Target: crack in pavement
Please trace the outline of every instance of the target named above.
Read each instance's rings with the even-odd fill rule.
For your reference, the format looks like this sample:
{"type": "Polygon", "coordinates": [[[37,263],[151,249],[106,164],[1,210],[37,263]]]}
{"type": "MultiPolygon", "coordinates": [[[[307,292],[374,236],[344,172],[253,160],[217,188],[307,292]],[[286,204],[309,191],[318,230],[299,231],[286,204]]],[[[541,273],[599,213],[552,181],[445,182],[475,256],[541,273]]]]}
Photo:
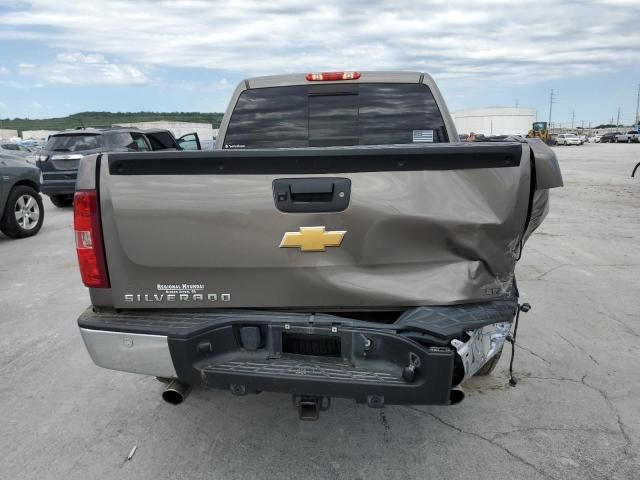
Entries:
{"type": "Polygon", "coordinates": [[[614,314],[610,312],[606,312],[610,319],[614,320],[617,323],[624,327],[624,329],[626,333],[636,338],[640,336],[634,329],[625,322],[620,319],[614,314]]]}
{"type": "Polygon", "coordinates": [[[635,453],[631,451],[632,442],[631,438],[625,428],[625,426],[619,413],[605,390],[590,384],[586,382],[587,375],[584,375],[581,380],[581,383],[587,387],[599,393],[602,397],[607,405],[615,416],[620,432],[625,440],[625,445],[623,449],[624,454],[621,458],[617,459],[608,473],[606,478],[608,478],[616,472],[622,462],[635,457],[635,453]]]}
{"type": "Polygon", "coordinates": [[[561,265],[557,265],[547,270],[541,274],[537,276],[534,280],[541,280],[548,274],[562,267],[568,266],[571,264],[559,264],[561,265]]]}
{"type": "MultiPolygon", "coordinates": [[[[623,268],[640,266],[640,264],[635,264],[631,263],[627,264],[605,264],[593,263],[583,264],[565,263],[561,263],[550,268],[540,274],[534,278],[525,279],[525,281],[533,281],[544,280],[544,277],[554,271],[564,267],[572,267],[576,268],[583,267],[590,267],[594,268],[603,267],[618,267],[623,268]]],[[[545,256],[552,258],[547,255],[545,256]]]]}
{"type": "Polygon", "coordinates": [[[526,375],[528,376],[524,376],[521,378],[530,379],[547,380],[564,381],[576,383],[582,383],[580,379],[576,379],[565,377],[556,377],[544,376],[540,376],[526,375]]]}
{"type": "Polygon", "coordinates": [[[420,414],[429,416],[446,426],[456,431],[461,434],[474,437],[484,441],[502,450],[516,460],[534,470],[535,472],[544,477],[553,480],[560,480],[555,477],[548,474],[540,469],[535,465],[506,447],[497,443],[491,438],[485,437],[477,433],[464,430],[450,423],[430,412],[426,412],[415,407],[411,406],[404,406],[408,409],[420,413],[420,414]]]}
{"type": "Polygon", "coordinates": [[[504,432],[486,432],[478,433],[465,430],[453,424],[430,412],[424,411],[412,406],[404,406],[408,409],[431,417],[440,423],[462,434],[474,437],[484,441],[500,449],[519,462],[533,469],[536,473],[553,480],[559,479],[545,472],[525,458],[517,454],[508,448],[495,441],[512,433],[532,431],[580,431],[621,435],[625,442],[623,449],[623,455],[615,460],[605,478],[610,478],[619,468],[623,462],[633,459],[637,456],[631,449],[633,442],[626,429],[621,417],[606,391],[586,381],[586,374],[579,379],[560,377],[548,377],[530,376],[525,378],[531,379],[563,381],[582,385],[596,392],[601,396],[616,419],[618,430],[583,427],[524,427],[504,432]],[[497,433],[490,437],[484,435],[497,433]]]}
{"type": "Polygon", "coordinates": [[[600,366],[600,364],[589,352],[585,350],[581,347],[575,344],[567,338],[563,336],[563,335],[556,331],[555,330],[556,335],[563,339],[566,342],[573,347],[589,357],[596,365],[600,366]]]}
{"type": "Polygon", "coordinates": [[[621,432],[617,430],[583,427],[521,427],[509,431],[501,432],[491,432],[493,431],[481,432],[485,435],[490,434],[496,434],[490,438],[493,440],[515,433],[541,431],[564,431],[573,432],[577,431],[598,433],[602,433],[612,435],[621,435],[621,432]]]}
{"type": "Polygon", "coordinates": [[[606,391],[598,387],[587,382],[586,379],[588,375],[584,374],[579,380],[569,378],[537,377],[525,377],[529,378],[549,380],[565,381],[573,383],[579,383],[588,388],[598,393],[603,399],[614,416],[618,426],[619,433],[625,441],[625,445],[623,448],[624,455],[616,460],[613,464],[611,469],[607,474],[606,478],[610,478],[624,461],[632,459],[636,457],[635,453],[630,450],[633,442],[627,431],[620,415],[608,395],[606,391]]]}
{"type": "Polygon", "coordinates": [[[514,344],[516,347],[521,349],[529,353],[535,357],[541,360],[548,365],[551,365],[551,362],[550,362],[529,348],[522,345],[522,344],[518,342],[514,344]]]}
{"type": "MultiPolygon", "coordinates": [[[[620,434],[622,435],[626,442],[625,451],[629,451],[632,441],[629,435],[626,431],[620,415],[608,395],[606,391],[596,386],[591,384],[586,381],[588,375],[586,374],[579,380],[569,378],[557,377],[536,377],[532,376],[527,378],[549,380],[565,381],[573,383],[579,383],[592,390],[600,394],[611,411],[615,416],[620,434]]],[[[632,457],[636,455],[631,454],[632,457]]]]}

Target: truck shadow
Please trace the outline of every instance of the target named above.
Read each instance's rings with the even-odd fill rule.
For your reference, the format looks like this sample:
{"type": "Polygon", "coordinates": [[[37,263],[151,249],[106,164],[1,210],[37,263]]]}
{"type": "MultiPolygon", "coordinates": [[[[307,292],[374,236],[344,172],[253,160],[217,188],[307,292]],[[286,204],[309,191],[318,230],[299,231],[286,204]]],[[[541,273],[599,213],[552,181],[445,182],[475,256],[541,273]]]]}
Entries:
{"type": "Polygon", "coordinates": [[[322,412],[317,422],[300,421],[290,396],[268,393],[235,398],[227,391],[195,390],[183,404],[175,407],[163,403],[154,408],[154,421],[146,436],[135,471],[154,473],[153,478],[170,478],[159,465],[170,466],[173,472],[189,472],[188,478],[343,478],[347,479],[396,478],[466,478],[472,473],[474,478],[542,478],[556,471],[560,456],[568,462],[560,466],[566,478],[586,478],[593,472],[593,462],[581,460],[581,449],[593,452],[599,459],[597,471],[604,474],[624,451],[625,444],[613,414],[594,417],[592,412],[611,410],[599,392],[578,380],[537,377],[521,370],[518,387],[509,387],[505,369],[493,376],[473,379],[466,383],[467,398],[456,406],[388,406],[383,409],[372,409],[349,400],[333,399],[330,410],[322,412]],[[553,448],[562,450],[562,454],[548,454],[553,448]],[[573,400],[558,402],[559,397],[573,400]]]}
{"type": "Polygon", "coordinates": [[[162,431],[170,432],[173,439],[171,449],[157,445],[179,463],[187,456],[192,460],[184,468],[197,471],[196,477],[210,475],[221,478],[404,478],[440,476],[445,472],[444,478],[460,478],[468,474],[469,462],[481,465],[489,479],[510,472],[518,478],[529,468],[516,461],[509,465],[509,454],[477,435],[462,430],[465,425],[471,430],[496,428],[491,419],[503,411],[499,404],[510,400],[506,378],[471,380],[468,399],[456,406],[388,406],[383,409],[372,409],[349,400],[333,399],[330,410],[322,412],[319,420],[311,422],[298,420],[298,413],[289,395],[266,393],[235,398],[228,392],[212,390],[194,390],[182,405],[175,407],[163,404],[158,408],[164,417],[156,424],[162,431]],[[463,462],[456,460],[463,451],[467,459],[463,462]],[[496,457],[508,463],[497,467],[496,457]],[[507,395],[496,390],[507,390],[507,395]]]}

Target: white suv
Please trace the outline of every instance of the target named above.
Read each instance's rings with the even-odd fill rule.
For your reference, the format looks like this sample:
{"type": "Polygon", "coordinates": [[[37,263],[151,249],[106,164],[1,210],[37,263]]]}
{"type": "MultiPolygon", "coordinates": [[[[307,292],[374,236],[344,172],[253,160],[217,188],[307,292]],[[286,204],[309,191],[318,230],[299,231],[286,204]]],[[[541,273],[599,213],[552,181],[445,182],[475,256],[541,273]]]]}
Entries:
{"type": "Polygon", "coordinates": [[[578,135],[566,133],[568,134],[559,134],[557,137],[557,145],[580,145],[584,142],[577,136],[578,135]]]}

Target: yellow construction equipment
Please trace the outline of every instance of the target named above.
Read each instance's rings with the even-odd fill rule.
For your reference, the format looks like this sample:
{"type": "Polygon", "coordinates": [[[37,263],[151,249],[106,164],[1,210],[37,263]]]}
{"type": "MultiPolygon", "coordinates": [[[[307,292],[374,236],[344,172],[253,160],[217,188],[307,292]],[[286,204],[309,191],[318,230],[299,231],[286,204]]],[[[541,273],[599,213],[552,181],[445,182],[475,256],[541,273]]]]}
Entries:
{"type": "Polygon", "coordinates": [[[548,126],[547,122],[535,122],[532,124],[532,128],[528,133],[527,138],[539,138],[547,144],[551,144],[552,143],[550,134],[549,133],[548,126]]]}

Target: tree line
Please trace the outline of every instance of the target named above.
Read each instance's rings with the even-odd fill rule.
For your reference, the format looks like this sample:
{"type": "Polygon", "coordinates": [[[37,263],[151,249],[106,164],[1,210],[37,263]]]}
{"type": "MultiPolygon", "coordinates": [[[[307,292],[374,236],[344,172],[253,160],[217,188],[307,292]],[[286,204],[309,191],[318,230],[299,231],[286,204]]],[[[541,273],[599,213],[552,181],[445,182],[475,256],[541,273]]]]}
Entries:
{"type": "Polygon", "coordinates": [[[156,121],[175,121],[205,123],[210,123],[214,129],[219,127],[223,114],[216,112],[209,113],[199,112],[151,112],[142,111],[138,112],[81,112],[64,117],[40,119],[16,118],[0,119],[0,128],[19,130],[19,134],[24,130],[60,130],[83,127],[108,127],[118,123],[126,123],[156,121]]]}

